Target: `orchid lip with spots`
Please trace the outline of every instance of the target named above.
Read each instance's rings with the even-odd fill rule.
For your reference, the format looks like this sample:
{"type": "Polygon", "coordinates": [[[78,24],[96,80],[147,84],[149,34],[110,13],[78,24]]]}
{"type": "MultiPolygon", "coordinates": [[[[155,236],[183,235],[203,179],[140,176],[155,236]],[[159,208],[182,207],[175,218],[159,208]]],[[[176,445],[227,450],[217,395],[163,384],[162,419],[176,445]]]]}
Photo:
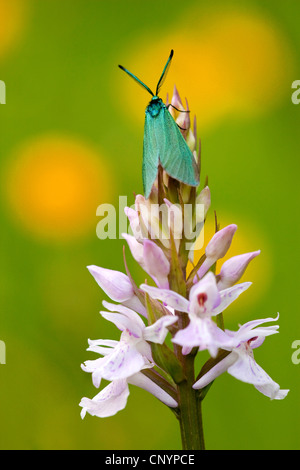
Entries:
{"type": "MultiPolygon", "coordinates": [[[[243,281],[248,266],[260,253],[259,249],[228,258],[231,246],[238,235],[238,227],[234,223],[220,228],[217,218],[215,233],[195,262],[194,250],[195,244],[203,235],[207,214],[211,204],[211,192],[206,180],[197,188],[183,183],[171,177],[161,166],[148,199],[138,193],[132,207],[126,206],[124,210],[131,228],[131,234],[124,232],[123,273],[112,267],[88,266],[88,270],[110,301],[104,300],[100,316],[115,325],[115,339],[88,340],[88,351],[98,355],[96,359],[88,359],[81,366],[83,370],[91,375],[94,387],[101,390],[92,398],[83,397],[80,403],[82,419],[88,414],[102,418],[112,416],[124,409],[135,386],[151,394],[172,411],[179,422],[183,450],[197,450],[205,448],[202,408],[210,388],[218,386],[218,377],[226,372],[236,379],[253,386],[266,397],[272,400],[283,400],[289,391],[280,387],[255,360],[253,350],[263,345],[266,338],[277,333],[279,316],[249,321],[232,331],[225,327],[232,302],[239,302],[239,296],[246,297],[255,288],[249,280],[243,281]],[[139,282],[135,281],[129,268],[129,263],[138,263],[142,277],[139,282]],[[185,203],[191,207],[191,211],[184,211],[185,203]],[[199,203],[202,207],[201,213],[196,211],[199,203]],[[102,380],[110,382],[102,387],[102,380]]],[[[182,134],[193,155],[200,177],[201,145],[197,143],[196,128],[196,117],[191,127],[190,110],[183,105],[176,87],[168,108],[175,122],[180,126],[182,134]]],[[[241,416],[231,417],[239,422],[241,416]]]]}

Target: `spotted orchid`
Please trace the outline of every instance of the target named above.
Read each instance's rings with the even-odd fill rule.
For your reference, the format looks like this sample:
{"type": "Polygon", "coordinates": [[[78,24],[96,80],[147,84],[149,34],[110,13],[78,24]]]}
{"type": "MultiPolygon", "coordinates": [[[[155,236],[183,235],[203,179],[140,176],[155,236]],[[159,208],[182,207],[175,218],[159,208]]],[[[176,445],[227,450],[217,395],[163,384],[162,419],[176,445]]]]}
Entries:
{"type": "MultiPolygon", "coordinates": [[[[149,392],[172,410],[179,421],[183,450],[196,450],[205,448],[202,418],[202,403],[213,381],[225,371],[241,381],[252,384],[260,392],[271,399],[280,400],[286,397],[288,390],[283,389],[255,362],[253,350],[264,342],[265,338],[278,332],[278,325],[264,326],[268,322],[277,321],[278,317],[251,321],[232,331],[225,328],[227,309],[244,292],[251,286],[251,282],[243,282],[242,278],[249,264],[260,254],[259,250],[227,257],[238,227],[233,223],[221,228],[215,216],[216,232],[207,244],[205,238],[205,224],[208,210],[211,204],[211,193],[206,181],[200,190],[173,178],[159,165],[157,171],[157,177],[148,198],[140,194],[136,195],[133,206],[124,208],[131,233],[121,233],[125,243],[123,255],[126,273],[93,265],[87,268],[104,292],[114,303],[103,300],[104,311],[100,312],[102,318],[113,323],[121,332],[117,340],[109,339],[89,340],[88,351],[100,355],[95,359],[87,360],[82,365],[83,370],[91,374],[93,385],[98,389],[104,380],[109,382],[91,399],[84,396],[80,403],[82,417],[88,414],[102,418],[113,415],[125,408],[128,399],[131,386],[137,386],[149,392]],[[145,273],[137,284],[129,270],[126,258],[126,248],[145,273]],[[198,356],[205,358],[210,354],[197,376],[198,356]],[[194,250],[205,240],[202,256],[196,256],[194,250]],[[220,261],[226,256],[226,261],[220,261]]],[[[177,124],[196,162],[195,171],[200,173],[200,140],[197,148],[196,118],[192,126],[189,105],[184,106],[175,87],[172,99],[167,101],[165,113],[169,111],[177,124]]]]}
{"type": "Polygon", "coordinates": [[[254,358],[253,349],[261,346],[267,336],[278,333],[278,325],[265,327],[259,326],[264,323],[278,321],[279,315],[275,319],[269,318],[251,321],[241,326],[237,332],[227,331],[225,332],[231,339],[231,347],[223,348],[231,351],[228,355],[214,366],[193,385],[193,389],[200,389],[205,387],[220,375],[226,371],[231,375],[241,381],[254,385],[257,390],[271,399],[281,400],[285,398],[289,390],[281,390],[278,384],[272,380],[270,376],[257,364],[254,358]]]}
{"type": "Polygon", "coordinates": [[[179,405],[172,397],[149,378],[140,372],[138,372],[124,379],[117,379],[112,381],[95,396],[91,399],[85,397],[81,400],[80,405],[82,408],[81,413],[81,417],[84,418],[87,412],[91,415],[103,418],[115,415],[118,412],[125,408],[129,394],[129,384],[137,386],[147,391],[156,397],[163,403],[171,408],[175,408],[179,405]]]}
{"type": "Polygon", "coordinates": [[[110,312],[100,311],[102,317],[116,325],[118,329],[122,331],[121,336],[119,341],[109,340],[89,340],[89,346],[88,350],[102,355],[102,358],[91,360],[87,360],[82,366],[83,370],[92,374],[93,385],[98,388],[102,379],[111,380],[125,379],[146,368],[153,367],[153,362],[149,342],[159,343],[163,343],[168,332],[168,327],[177,321],[177,317],[172,315],[163,316],[152,325],[146,327],[143,321],[138,314],[129,308],[104,301],[103,305],[110,312]]]}
{"type": "Polygon", "coordinates": [[[219,348],[224,348],[229,341],[228,335],[217,326],[212,317],[217,315],[224,311],[240,294],[250,287],[251,283],[247,282],[219,291],[217,285],[215,276],[211,271],[207,275],[191,288],[190,295],[188,300],[175,292],[154,287],[143,284],[139,287],[149,294],[152,298],[160,300],[177,311],[187,313],[190,321],[188,326],[184,329],[178,331],[173,339],[173,342],[182,346],[184,355],[190,352],[193,347],[197,347],[201,350],[208,349],[212,356],[216,356],[219,348]]]}

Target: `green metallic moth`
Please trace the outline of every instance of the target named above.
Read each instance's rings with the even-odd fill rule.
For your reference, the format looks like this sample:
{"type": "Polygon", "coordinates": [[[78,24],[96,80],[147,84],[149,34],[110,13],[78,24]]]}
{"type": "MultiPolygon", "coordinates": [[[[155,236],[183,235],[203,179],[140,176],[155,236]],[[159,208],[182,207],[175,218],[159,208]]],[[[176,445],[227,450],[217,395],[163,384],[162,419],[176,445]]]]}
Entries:
{"type": "Polygon", "coordinates": [[[199,182],[198,171],[196,163],[193,155],[168,109],[168,108],[158,96],[161,87],[165,79],[170,66],[174,51],[172,50],[157,85],[155,94],[137,77],[121,65],[118,66],[147,90],[152,95],[152,99],[146,108],[143,147],[143,158],[142,171],[144,195],[148,199],[153,185],[157,176],[159,164],[161,165],[168,175],[181,182],[191,186],[198,186],[199,182]]]}

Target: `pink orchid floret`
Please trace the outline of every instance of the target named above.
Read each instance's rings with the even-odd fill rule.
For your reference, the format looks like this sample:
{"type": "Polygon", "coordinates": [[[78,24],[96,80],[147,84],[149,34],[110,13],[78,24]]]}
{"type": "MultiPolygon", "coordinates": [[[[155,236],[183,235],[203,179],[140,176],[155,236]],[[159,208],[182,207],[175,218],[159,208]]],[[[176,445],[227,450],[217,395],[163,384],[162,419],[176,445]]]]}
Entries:
{"type": "Polygon", "coordinates": [[[216,232],[207,245],[205,251],[206,258],[205,259],[194,278],[193,282],[195,283],[205,275],[208,270],[212,267],[215,262],[225,256],[231,244],[234,235],[238,227],[234,224],[231,224],[216,232]]]}
{"type": "Polygon", "coordinates": [[[147,311],[135,294],[129,277],[123,273],[118,271],[92,265],[87,267],[87,268],[103,291],[110,297],[110,299],[134,310],[147,318],[147,311]]]}
{"type": "Polygon", "coordinates": [[[154,241],[146,239],[141,243],[133,236],[125,233],[121,235],[126,239],[133,257],[137,261],[147,274],[149,274],[158,286],[162,288],[169,288],[168,276],[170,269],[170,263],[163,251],[154,241]]]}
{"type": "Polygon", "coordinates": [[[262,319],[249,322],[240,327],[238,331],[234,332],[226,330],[226,334],[231,337],[231,347],[226,349],[231,351],[227,356],[213,367],[196,382],[193,386],[194,389],[202,389],[226,371],[231,375],[241,381],[254,385],[257,390],[271,399],[275,399],[280,400],[285,398],[289,390],[281,390],[279,385],[271,379],[271,377],[257,364],[254,358],[253,350],[261,345],[267,336],[277,333],[279,326],[277,325],[266,327],[261,327],[260,324],[278,320],[279,316],[274,319],[270,318],[262,319]]]}
{"type": "Polygon", "coordinates": [[[243,292],[252,284],[249,282],[242,283],[221,291],[218,290],[215,276],[212,272],[208,272],[205,277],[192,287],[188,300],[179,294],[169,290],[161,289],[143,284],[139,287],[144,291],[148,293],[152,298],[160,300],[173,309],[182,312],[188,313],[190,322],[186,328],[177,332],[172,341],[182,346],[184,354],[188,354],[193,347],[197,347],[201,350],[208,349],[213,358],[217,353],[219,348],[224,348],[231,341],[229,336],[217,326],[211,317],[221,313],[243,292]]]}
{"type": "Polygon", "coordinates": [[[99,388],[102,378],[111,381],[120,379],[124,379],[146,368],[153,367],[154,365],[151,353],[151,348],[148,341],[161,344],[163,343],[168,332],[168,327],[177,321],[177,317],[172,315],[165,316],[156,321],[153,325],[146,327],[144,323],[137,313],[130,309],[121,305],[112,304],[104,301],[103,304],[110,312],[100,312],[103,317],[115,324],[122,333],[119,341],[107,340],[89,340],[89,346],[88,351],[92,351],[100,354],[105,357],[86,361],[82,366],[83,370],[92,374],[93,385],[99,388]]]}
{"type": "Polygon", "coordinates": [[[90,415],[102,418],[112,416],[126,407],[127,401],[129,394],[129,390],[128,383],[139,387],[149,392],[157,398],[163,403],[172,408],[176,408],[178,404],[168,393],[163,390],[149,378],[140,372],[137,373],[125,379],[114,380],[99,392],[96,396],[91,399],[84,397],[79,404],[82,408],[81,413],[82,420],[88,411],[90,415]]]}
{"type": "Polygon", "coordinates": [[[251,260],[260,254],[260,250],[256,251],[235,256],[231,258],[224,262],[221,268],[220,272],[218,276],[218,289],[222,290],[230,287],[240,280],[246,269],[251,260]]]}

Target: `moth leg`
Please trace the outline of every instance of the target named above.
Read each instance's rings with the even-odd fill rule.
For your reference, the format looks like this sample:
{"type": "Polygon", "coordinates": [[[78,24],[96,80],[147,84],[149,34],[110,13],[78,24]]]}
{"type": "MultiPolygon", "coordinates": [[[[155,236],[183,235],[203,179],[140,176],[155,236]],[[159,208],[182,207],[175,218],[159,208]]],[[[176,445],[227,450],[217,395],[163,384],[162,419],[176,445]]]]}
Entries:
{"type": "Polygon", "coordinates": [[[189,130],[184,128],[183,128],[176,123],[176,124],[178,127],[179,128],[184,131],[189,130]]]}
{"type": "Polygon", "coordinates": [[[189,110],[181,110],[177,108],[171,104],[168,104],[167,106],[166,104],[167,110],[171,105],[176,111],[181,112],[188,113],[191,111],[189,110]]]}

